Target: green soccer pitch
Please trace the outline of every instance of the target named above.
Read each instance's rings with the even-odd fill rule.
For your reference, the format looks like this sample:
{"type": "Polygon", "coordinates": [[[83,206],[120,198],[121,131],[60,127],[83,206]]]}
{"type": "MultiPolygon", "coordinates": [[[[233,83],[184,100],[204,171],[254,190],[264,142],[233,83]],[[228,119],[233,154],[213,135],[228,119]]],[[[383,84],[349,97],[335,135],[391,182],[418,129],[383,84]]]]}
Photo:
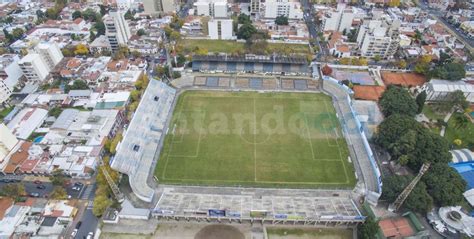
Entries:
{"type": "Polygon", "coordinates": [[[186,91],[180,95],[168,130],[155,173],[161,183],[193,185],[208,185],[307,188],[350,188],[354,186],[355,180],[353,165],[348,161],[348,148],[344,138],[330,97],[323,94],[289,93],[227,92],[205,91],[186,91]]]}

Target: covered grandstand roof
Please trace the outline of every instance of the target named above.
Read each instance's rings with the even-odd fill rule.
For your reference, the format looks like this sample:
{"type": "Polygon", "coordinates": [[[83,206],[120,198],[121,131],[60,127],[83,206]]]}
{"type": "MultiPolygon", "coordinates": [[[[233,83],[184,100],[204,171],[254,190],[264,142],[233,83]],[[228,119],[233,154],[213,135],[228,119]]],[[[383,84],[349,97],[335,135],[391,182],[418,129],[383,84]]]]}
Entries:
{"type": "Polygon", "coordinates": [[[176,90],[170,87],[161,81],[151,80],[146,89],[132,120],[129,125],[124,137],[118,147],[116,155],[111,163],[111,167],[116,170],[129,176],[130,185],[134,193],[141,199],[148,202],[152,201],[154,190],[148,186],[147,179],[152,167],[152,165],[158,145],[163,134],[163,129],[176,94],[176,90]]]}
{"type": "Polygon", "coordinates": [[[474,161],[474,153],[468,149],[460,149],[458,150],[451,150],[450,152],[452,155],[452,162],[455,163],[461,163],[470,162],[474,161]]]}
{"type": "Polygon", "coordinates": [[[287,56],[267,55],[259,55],[247,54],[242,56],[220,55],[193,55],[193,61],[206,61],[229,62],[249,62],[266,63],[264,62],[272,63],[276,63],[299,64],[308,64],[306,57],[296,56],[287,56]]]}

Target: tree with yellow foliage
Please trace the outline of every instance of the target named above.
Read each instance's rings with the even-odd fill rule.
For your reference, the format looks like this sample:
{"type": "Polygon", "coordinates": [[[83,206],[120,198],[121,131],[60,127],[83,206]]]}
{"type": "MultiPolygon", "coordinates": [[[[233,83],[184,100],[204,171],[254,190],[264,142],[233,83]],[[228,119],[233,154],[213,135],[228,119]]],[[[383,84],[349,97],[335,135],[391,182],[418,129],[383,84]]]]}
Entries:
{"type": "Polygon", "coordinates": [[[87,55],[89,52],[88,48],[83,44],[80,44],[76,45],[74,52],[75,55],[87,55]]]}
{"type": "Polygon", "coordinates": [[[390,2],[388,4],[389,7],[399,7],[400,5],[400,0],[390,0],[390,2]]]}

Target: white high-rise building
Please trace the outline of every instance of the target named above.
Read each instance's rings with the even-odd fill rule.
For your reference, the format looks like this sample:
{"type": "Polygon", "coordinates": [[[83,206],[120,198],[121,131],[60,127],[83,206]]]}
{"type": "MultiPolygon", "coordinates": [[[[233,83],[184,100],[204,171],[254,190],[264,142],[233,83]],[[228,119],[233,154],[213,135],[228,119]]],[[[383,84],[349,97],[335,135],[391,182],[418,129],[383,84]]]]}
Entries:
{"type": "Polygon", "coordinates": [[[10,152],[15,146],[18,142],[18,139],[12,134],[10,130],[5,124],[1,123],[0,126],[0,166],[3,162],[3,160],[10,152]]]}
{"type": "Polygon", "coordinates": [[[22,71],[24,76],[29,80],[27,81],[35,82],[39,82],[45,80],[49,73],[49,68],[40,55],[41,54],[33,53],[29,53],[29,54],[22,58],[18,63],[22,71]]]}
{"type": "Polygon", "coordinates": [[[251,0],[250,5],[250,11],[252,14],[256,14],[260,12],[261,0],[251,0]]]}
{"type": "Polygon", "coordinates": [[[5,54],[0,56],[0,104],[6,101],[11,95],[15,86],[16,86],[18,82],[23,75],[22,71],[18,63],[20,59],[18,55],[12,54],[5,54]]]}
{"type": "Polygon", "coordinates": [[[327,12],[323,15],[322,22],[322,29],[325,31],[335,31],[342,32],[345,30],[350,30],[353,21],[356,14],[355,9],[351,7],[352,8],[348,8],[343,4],[339,4],[336,10],[331,10],[327,12]]]}
{"type": "Polygon", "coordinates": [[[302,19],[303,17],[303,12],[301,8],[301,4],[299,2],[295,2],[287,0],[268,0],[265,2],[265,6],[264,17],[267,18],[273,19],[279,16],[285,16],[289,18],[290,19],[302,19]]]}
{"type": "Polygon", "coordinates": [[[156,15],[162,13],[169,13],[177,11],[177,4],[175,4],[174,0],[143,0],[144,12],[147,14],[156,15]]]}
{"type": "Polygon", "coordinates": [[[51,43],[47,42],[49,43],[42,43],[38,44],[35,48],[35,52],[39,54],[48,67],[49,71],[53,70],[54,68],[64,57],[59,47],[56,43],[51,43]]]}
{"type": "Polygon", "coordinates": [[[227,18],[228,16],[228,11],[227,0],[199,0],[193,4],[196,11],[196,15],[201,16],[209,16],[217,18],[227,18]]]}
{"type": "Polygon", "coordinates": [[[396,52],[399,46],[399,40],[400,42],[399,33],[400,21],[398,20],[391,21],[379,20],[371,20],[365,23],[360,27],[358,35],[357,40],[361,54],[361,56],[368,57],[372,57],[379,56],[383,58],[389,58],[393,56],[396,52]]]}
{"type": "Polygon", "coordinates": [[[127,45],[128,42],[131,36],[131,33],[127,22],[124,17],[124,12],[118,11],[110,11],[108,16],[105,17],[104,22],[106,29],[106,35],[110,44],[112,51],[116,51],[121,45],[127,45]]]}
{"type": "Polygon", "coordinates": [[[236,38],[233,33],[233,20],[231,19],[213,19],[208,22],[208,27],[210,40],[211,39],[232,40],[236,38]]]}

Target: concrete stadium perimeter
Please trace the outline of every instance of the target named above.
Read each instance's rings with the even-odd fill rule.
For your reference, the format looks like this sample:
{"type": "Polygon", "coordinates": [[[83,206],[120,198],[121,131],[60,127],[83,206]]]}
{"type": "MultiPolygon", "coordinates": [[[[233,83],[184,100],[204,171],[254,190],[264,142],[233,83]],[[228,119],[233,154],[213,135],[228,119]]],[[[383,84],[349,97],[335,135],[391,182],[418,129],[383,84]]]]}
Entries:
{"type": "MultiPolygon", "coordinates": [[[[148,185],[156,190],[151,202],[156,204],[152,214],[156,217],[169,218],[180,218],[202,220],[226,220],[272,222],[270,223],[331,224],[337,225],[358,223],[364,220],[356,205],[359,199],[364,196],[368,200],[378,200],[371,194],[379,192],[370,172],[364,172],[370,164],[366,154],[357,135],[347,129],[352,129],[356,128],[352,118],[344,114],[352,115],[349,108],[341,99],[348,96],[346,92],[341,92],[336,86],[325,85],[323,90],[334,98],[339,117],[346,125],[344,134],[350,148],[351,157],[354,163],[359,181],[354,190],[324,190],[302,189],[274,189],[252,188],[175,186],[158,184],[153,174],[163,143],[164,137],[161,138],[148,174],[148,185]],[[216,215],[210,215],[211,211],[215,211],[216,215]],[[259,211],[260,215],[255,216],[259,211]]],[[[194,76],[189,79],[184,76],[178,87],[182,90],[188,89],[253,90],[258,90],[249,88],[245,89],[235,88],[235,84],[231,84],[227,87],[211,87],[194,85],[194,76]]],[[[321,92],[315,89],[297,90],[290,90],[282,88],[281,79],[276,79],[276,89],[257,89],[262,91],[321,92]]],[[[167,129],[171,117],[169,116],[164,129],[167,129]]],[[[176,105],[176,99],[172,107],[176,105]]]]}

